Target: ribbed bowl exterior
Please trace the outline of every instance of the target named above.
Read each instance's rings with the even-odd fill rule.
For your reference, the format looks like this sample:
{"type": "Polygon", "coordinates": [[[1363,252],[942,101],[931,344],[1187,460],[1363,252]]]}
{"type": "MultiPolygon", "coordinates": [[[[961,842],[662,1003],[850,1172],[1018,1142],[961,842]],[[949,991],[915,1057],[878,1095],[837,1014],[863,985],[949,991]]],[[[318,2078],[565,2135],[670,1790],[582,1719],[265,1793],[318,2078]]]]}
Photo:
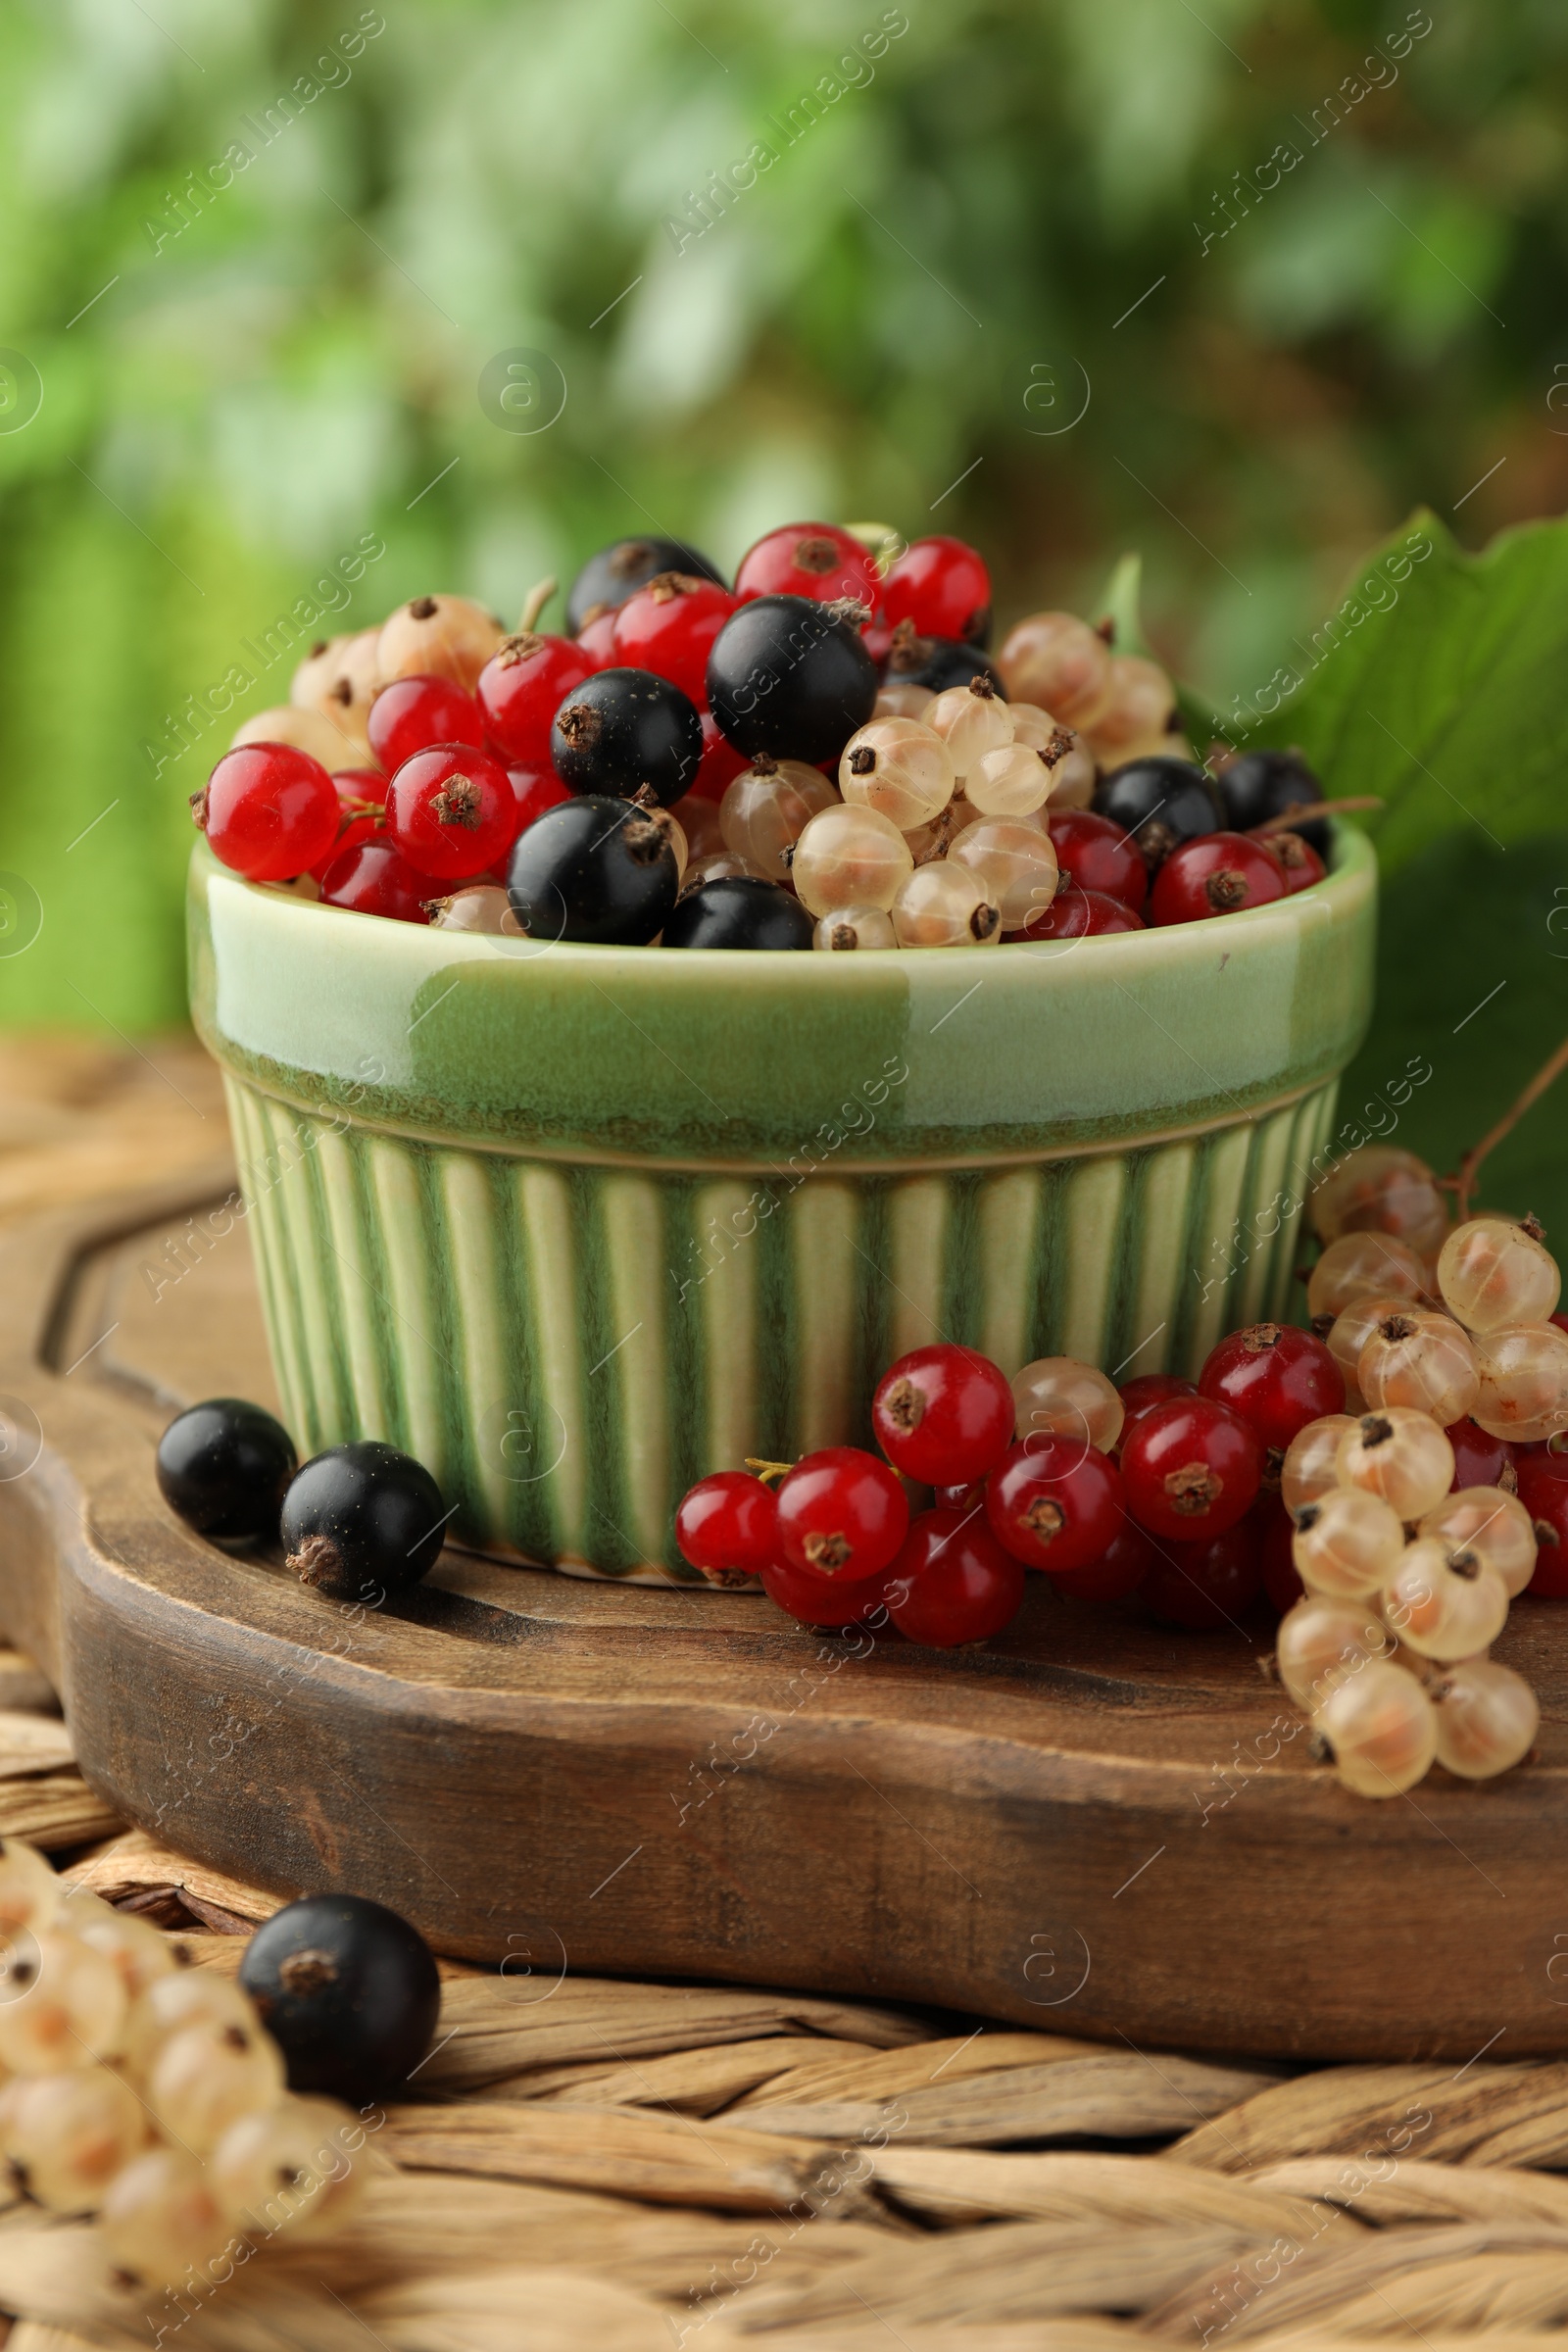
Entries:
{"type": "Polygon", "coordinates": [[[1038,1355],[1070,1354],[1118,1373],[1195,1369],[1222,1332],[1288,1311],[1298,1201],[1332,1125],[1335,1080],[1265,1112],[1176,1140],[989,1168],[838,1176],[819,1166],[787,1181],[595,1166],[416,1140],[297,1108],[229,1073],[228,1096],[278,1383],[295,1439],[310,1451],[367,1434],[387,1438],[427,1464],[456,1507],[452,1533],[465,1543],[611,1578],[697,1581],[673,1547],[671,1516],[690,1482],[753,1455],[784,1460],[828,1444],[866,1443],[868,1395],[888,1361],[939,1338],[972,1344],[1011,1372],[1038,1355]]]}

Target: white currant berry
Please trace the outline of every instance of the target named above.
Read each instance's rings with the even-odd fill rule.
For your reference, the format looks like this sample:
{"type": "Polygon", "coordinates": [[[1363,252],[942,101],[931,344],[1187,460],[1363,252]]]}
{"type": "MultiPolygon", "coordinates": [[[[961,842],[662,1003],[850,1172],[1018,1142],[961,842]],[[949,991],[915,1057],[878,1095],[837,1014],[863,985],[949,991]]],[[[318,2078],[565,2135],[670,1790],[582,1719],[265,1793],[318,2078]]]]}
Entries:
{"type": "Polygon", "coordinates": [[[1022,818],[989,817],[967,825],[956,838],[949,853],[953,861],[973,871],[1000,908],[1004,933],[1020,931],[1032,915],[1049,907],[1055,894],[1059,878],[1056,853],[1048,833],[1022,818]]]}
{"type": "Polygon", "coordinates": [[[1162,745],[1175,732],[1176,699],[1170,679],[1158,665],[1140,657],[1112,655],[1109,665],[1109,700],[1094,723],[1090,745],[1101,764],[1111,768],[1137,756],[1149,745],[1162,745]]]}
{"type": "Polygon", "coordinates": [[[500,648],[508,633],[502,621],[469,599],[449,595],[419,597],[394,611],[379,631],[375,661],[382,685],[407,676],[437,676],[473,693],[480,671],[500,648]]]}
{"type": "Polygon", "coordinates": [[[883,909],[868,906],[853,906],[838,909],[819,918],[813,932],[813,949],[829,952],[896,949],[899,943],[889,914],[883,909]]]}
{"type": "Polygon", "coordinates": [[[51,1924],[65,1899],[66,1887],[44,1856],[18,1838],[0,1838],[0,1939],[12,1937],[26,1930],[37,1932],[51,1924]]]}
{"type": "Polygon", "coordinates": [[[164,2133],[198,2156],[206,2157],[234,2121],[275,2104],[285,2088],[283,2060],[276,2046],[262,2029],[210,2023],[189,2025],[163,2043],[146,2075],[146,2099],[164,2133]]]}
{"type": "Polygon", "coordinates": [[[690,790],[668,808],[667,814],[678,822],[686,838],[688,861],[724,850],[718,803],[690,790]]]}
{"type": "Polygon", "coordinates": [[[1446,1429],[1470,1414],[1480,1390],[1475,1351],[1468,1335],[1453,1318],[1412,1305],[1382,1317],[1371,1329],[1357,1360],[1356,1385],[1368,1407],[1407,1406],[1427,1413],[1446,1429]]]}
{"type": "Polygon", "coordinates": [[[64,2215],[97,2211],[114,2177],[140,2151],[148,2135],[143,2108],[126,2082],[108,2067],[16,2078],[0,2093],[0,2146],[22,2188],[43,2205],[64,2215]]]}
{"type": "Polygon", "coordinates": [[[118,2054],[122,2049],[129,2000],[117,1963],[57,1926],[33,1936],[25,1930],[12,1946],[11,1962],[0,1989],[0,2062],[17,2075],[46,2074],[90,2066],[100,2059],[118,2054]]]}
{"type": "Polygon", "coordinates": [[[1341,1413],[1319,1417],[1299,1431],[1286,1451],[1281,1471],[1281,1499],[1291,1515],[1339,1487],[1337,1456],[1340,1440],[1356,1425],[1352,1415],[1341,1413]]]}
{"type": "Polygon", "coordinates": [[[124,2032],[124,2064],[132,2079],[143,2085],[161,2048],[172,2036],[197,2024],[220,2029],[231,2025],[253,2034],[262,2032],[260,2018],[249,1996],[235,1981],[205,1967],[175,1971],[149,1984],[131,2005],[124,2032]]]}
{"type": "Polygon", "coordinates": [[[363,2205],[371,2168],[363,2128],[351,2110],[328,2098],[286,2096],[269,2110],[240,2118],[222,2136],[209,2160],[211,2182],[225,2212],[240,2227],[270,2233],[285,2228],[289,2242],[313,2241],[336,2233],[363,2205]]]}
{"type": "Polygon", "coordinates": [[[936,697],[933,688],[911,682],[889,681],[879,689],[873,710],[873,719],[897,717],[918,719],[936,697]]]}
{"type": "Polygon", "coordinates": [[[1340,1486],[1296,1511],[1292,1550],[1293,1561],[1307,1591],[1342,1599],[1366,1597],[1382,1589],[1396,1570],[1405,1545],[1402,1524],[1389,1504],[1375,1495],[1340,1486]]]}
{"type": "Polygon", "coordinates": [[[1540,1718],[1539,1702],[1529,1684],[1518,1673],[1488,1659],[1474,1658],[1454,1663],[1433,1691],[1438,1731],[1437,1760],[1451,1773],[1466,1779],[1488,1779],[1512,1768],[1527,1756],[1536,1740],[1540,1718]]]}
{"type": "Polygon", "coordinates": [[[984,755],[967,771],[964,787],[969,804],[982,815],[1024,817],[1041,809],[1052,794],[1055,766],[1069,746],[1065,735],[1055,762],[1045,752],[1014,743],[984,755]]]}
{"type": "Polygon", "coordinates": [[[1119,1393],[1106,1376],[1096,1367],[1069,1357],[1049,1357],[1026,1364],[1010,1381],[1016,1411],[1016,1436],[1023,1443],[1033,1434],[1051,1432],[1064,1434],[1101,1452],[1110,1452],[1120,1437],[1126,1413],[1119,1393]]]}
{"type": "Polygon", "coordinates": [[[1517,1497],[1494,1487],[1473,1487],[1451,1493],[1418,1521],[1417,1536],[1438,1539],[1454,1554],[1467,1554],[1498,1575],[1511,1599],[1524,1592],[1531,1582],[1537,1562],[1538,1544],[1530,1513],[1517,1497]]]}
{"type": "Polygon", "coordinates": [[[911,949],[997,945],[1003,936],[1000,909],[978,875],[949,859],[939,859],[917,867],[896,896],[890,914],[901,948],[911,949]]]}
{"type": "Polygon", "coordinates": [[[955,766],[946,742],[921,719],[874,719],[852,736],[840,758],[838,775],[844,801],[885,814],[902,833],[931,822],[954,797],[955,766]]]}
{"type": "Polygon", "coordinates": [[[1099,780],[1099,772],[1093,756],[1082,739],[1078,739],[1054,767],[1050,807],[1052,814],[1066,810],[1091,808],[1099,780]]]}
{"type": "Polygon", "coordinates": [[[169,1939],[142,1919],[118,1911],[85,1888],[70,1891],[57,1922],[109,1960],[118,1968],[129,2001],[133,2001],[154,1981],[174,1971],[175,1963],[169,1939]]]}
{"type": "Polygon", "coordinates": [[[119,2269],[149,2286],[173,2286],[183,2280],[188,2270],[201,2271],[226,2249],[233,2231],[205,2168],[190,2155],[175,2147],[157,2147],[135,2158],[111,2181],[98,2221],[106,2247],[119,2269]]]}
{"type": "Polygon", "coordinates": [[[903,834],[893,820],[874,808],[845,802],[823,808],[808,822],[795,845],[790,877],[800,899],[813,915],[823,916],[848,906],[869,906],[886,911],[913,868],[914,860],[903,834]]]}
{"type": "Polygon", "coordinates": [[[760,755],[730,782],[720,803],[719,817],[724,843],[730,852],[747,859],[765,878],[782,883],[791,881],[794,847],[813,814],[838,804],[840,797],[833,783],[817,769],[800,761],[760,755]]]}
{"type": "Polygon", "coordinates": [[[1437,1255],[1449,1229],[1445,1198],[1429,1166],[1414,1154],[1395,1146],[1371,1145],[1352,1152],[1314,1188],[1309,1202],[1309,1216],[1318,1239],[1326,1245],[1348,1231],[1375,1230],[1391,1233],[1408,1244],[1424,1260],[1437,1255]]]}
{"type": "Polygon", "coordinates": [[[1501,1631],[1508,1613],[1508,1591],[1496,1571],[1482,1566],[1471,1551],[1454,1551],[1438,1538],[1419,1538],[1404,1549],[1381,1596],[1385,1619],[1405,1645],[1422,1656],[1447,1662],[1470,1657],[1486,1649],[1501,1631]]]}
{"type": "Polygon", "coordinates": [[[365,764],[366,745],[354,731],[316,710],[287,704],[253,714],[235,730],[229,749],[260,743],[282,743],[304,752],[331,771],[365,764]]]}
{"type": "Polygon", "coordinates": [[[1508,1325],[1544,1323],[1558,1305],[1562,1280],[1555,1260],[1543,1245],[1539,1227],[1498,1216],[1477,1216],[1454,1230],[1446,1239],[1438,1257],[1437,1282],[1445,1301],[1457,1320],[1473,1333],[1488,1333],[1508,1325]]]}
{"type": "Polygon", "coordinates": [[[471,884],[447,896],[427,902],[430,928],[512,938],[525,935],[511,907],[508,892],[499,885],[471,884]]]}
{"type": "Polygon", "coordinates": [[[1426,1268],[1415,1251],[1396,1237],[1373,1231],[1344,1235],[1326,1247],[1307,1279],[1307,1307],[1312,1318],[1326,1315],[1336,1318],[1356,1299],[1371,1298],[1413,1304],[1425,1302],[1426,1268]]]}
{"type": "Polygon", "coordinates": [[[1026,617],[1011,629],[997,658],[1009,700],[1026,702],[1051,711],[1064,724],[1081,730],[1093,726],[1111,706],[1111,654],[1104,638],[1077,615],[1051,611],[1026,617]]]}
{"type": "Polygon", "coordinates": [[[1390,1315],[1400,1313],[1410,1301],[1375,1294],[1363,1294],[1352,1298],[1336,1317],[1324,1340],[1346,1382],[1347,1401],[1353,1411],[1365,1404],[1356,1382],[1361,1353],[1376,1327],[1390,1315]]]}
{"type": "Polygon", "coordinates": [[[716,852],[694,858],[688,864],[682,883],[681,896],[685,897],[700,887],[705,881],[735,877],[775,880],[779,878],[776,874],[767,874],[752,859],[724,848],[716,852]]]}
{"type": "Polygon", "coordinates": [[[1453,1449],[1444,1430],[1426,1414],[1410,1408],[1391,1407],[1361,1416],[1342,1439],[1335,1458],[1340,1483],[1386,1499],[1401,1522],[1413,1522],[1437,1505],[1451,1489],[1454,1471],[1453,1449]]]}
{"type": "Polygon", "coordinates": [[[1311,1714],[1335,1688],[1373,1659],[1391,1655],[1396,1641],[1372,1603],[1333,1598],[1311,1592],[1294,1604],[1279,1625],[1276,1641],[1276,1663],[1281,1683],[1295,1704],[1311,1714]]]}
{"type": "Polygon", "coordinates": [[[1394,1797],[1409,1789],[1422,1780],[1436,1757],[1438,1731],[1433,1703],[1414,1674],[1395,1661],[1373,1658],[1334,1688],[1313,1714],[1314,1729],[1329,1751],[1340,1780],[1355,1793],[1374,1798],[1394,1797]]]}
{"type": "Polygon", "coordinates": [[[297,666],[290,684],[289,703],[324,715],[342,733],[353,736],[368,755],[368,716],[380,682],[376,660],[380,629],[372,628],[353,634],[337,636],[318,647],[297,666]]]}
{"type": "Polygon", "coordinates": [[[948,748],[956,776],[963,780],[987,754],[1004,748],[1012,741],[1012,722],[1008,707],[983,672],[962,685],[942,691],[922,715],[922,723],[942,738],[948,748]]]}
{"type": "Polygon", "coordinates": [[[1010,700],[1007,706],[1013,728],[1013,743],[1038,751],[1044,751],[1054,736],[1061,734],[1068,738],[1069,747],[1078,740],[1072,729],[1061,727],[1058,721],[1047,710],[1034,704],[1010,700]]]}
{"type": "Polygon", "coordinates": [[[1479,1392],[1471,1415],[1488,1434],[1521,1443],[1541,1443],[1568,1428],[1568,1333],[1550,1322],[1515,1324],[1478,1334],[1475,1343],[1479,1392]]]}

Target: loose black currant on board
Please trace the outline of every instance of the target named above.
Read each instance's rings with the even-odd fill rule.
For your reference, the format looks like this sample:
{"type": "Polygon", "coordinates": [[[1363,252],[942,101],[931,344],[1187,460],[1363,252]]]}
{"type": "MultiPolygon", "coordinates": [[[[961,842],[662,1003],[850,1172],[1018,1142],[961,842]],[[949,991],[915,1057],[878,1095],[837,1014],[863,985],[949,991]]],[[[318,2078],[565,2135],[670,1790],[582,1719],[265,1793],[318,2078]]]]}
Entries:
{"type": "Polygon", "coordinates": [[[744,604],[720,630],[710,655],[706,679],[711,712],[728,740],[751,757],[761,754],[818,764],[838,756],[849,739],[871,716],[878,686],[877,670],[853,618],[841,617],[834,608],[789,594],[762,596],[744,604]]]}
{"type": "Polygon", "coordinates": [[[613,795],[630,801],[646,786],[666,807],[684,794],[695,777],[703,753],[702,721],[696,708],[679,687],[648,670],[612,668],[596,672],[570,691],[556,711],[551,730],[551,756],[560,778],[577,793],[613,795]]]}
{"type": "Polygon", "coordinates": [[[707,558],[688,545],[662,536],[620,540],[591,556],[573,582],[566,601],[566,628],[574,636],[590,619],[606,610],[617,610],[633,592],[661,573],[673,572],[710,579],[725,586],[721,572],[707,558]]]}
{"type": "Polygon", "coordinates": [[[661,931],[675,905],[681,873],[667,828],[640,807],[612,796],[581,795],[547,809],[520,833],[508,868],[508,887],[513,912],[532,940],[616,946],[645,945],[661,931]]]}
{"type": "MultiPolygon", "coordinates": [[[[1298,750],[1262,749],[1239,755],[1218,771],[1218,788],[1229,828],[1243,832],[1298,808],[1317,803],[1327,797],[1325,789],[1298,750]]],[[[1294,828],[1325,860],[1329,856],[1331,836],[1327,818],[1306,819],[1294,828]]]]}
{"type": "Polygon", "coordinates": [[[399,1915],[368,1897],[324,1893],[295,1901],[273,1915],[252,1936],[240,1963],[239,1980],[284,2057],[290,2090],[329,2094],[361,2108],[392,2092],[429,2051],[439,2011],[440,1989],[437,1966],[421,1935],[399,1915]]]}
{"type": "Polygon", "coordinates": [[[814,931],[813,919],[794,895],[775,883],[759,878],[732,876],[710,880],[681,899],[664,927],[663,944],[666,948],[707,949],[811,950],[814,931]]]}
{"type": "Polygon", "coordinates": [[[916,635],[910,622],[901,622],[894,631],[885,666],[885,682],[890,685],[923,685],[938,693],[951,687],[966,685],[975,674],[988,676],[997,694],[1005,700],[1005,687],[1001,671],[976,643],[916,635]]]}
{"type": "Polygon", "coordinates": [[[260,1406],[236,1398],[215,1398],[196,1404],[177,1416],[164,1432],[157,1450],[156,1469],[159,1487],[170,1507],[192,1528],[218,1543],[238,1543],[275,1540],[284,1495],[297,1468],[294,1446],[282,1426],[260,1406]]]}
{"type": "Polygon", "coordinates": [[[1196,765],[1173,757],[1154,755],[1129,761],[1101,780],[1093,799],[1093,809],[1116,823],[1136,842],[1152,873],[1175,847],[1220,828],[1223,820],[1218,798],[1208,777],[1196,765]]]}
{"type": "Polygon", "coordinates": [[[412,1588],[426,1574],[441,1550],[449,1515],[435,1480],[422,1465],[391,1446],[375,1441],[363,1441],[327,1449],[303,1466],[288,1489],[281,1512],[281,1535],[289,1566],[305,1582],[332,1598],[374,1603],[412,1588]]]}

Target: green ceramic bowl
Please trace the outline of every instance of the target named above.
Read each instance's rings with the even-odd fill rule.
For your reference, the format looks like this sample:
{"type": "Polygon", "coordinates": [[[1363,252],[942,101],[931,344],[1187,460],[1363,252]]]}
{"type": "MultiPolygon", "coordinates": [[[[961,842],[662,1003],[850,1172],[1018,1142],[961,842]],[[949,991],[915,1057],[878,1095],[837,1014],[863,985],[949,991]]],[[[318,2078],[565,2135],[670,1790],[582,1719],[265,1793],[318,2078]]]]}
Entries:
{"type": "Polygon", "coordinates": [[[1174,929],[1030,946],[858,956],[663,953],[494,940],[377,920],[242,883],[198,847],[190,874],[191,989],[196,1026],[223,1067],[278,1382],[296,1441],[310,1450],[357,1437],[387,1438],[426,1462],[457,1508],[452,1532],[467,1544],[605,1577],[695,1581],[672,1544],[672,1511],[688,1484],[709,1471],[866,1438],[869,1392],[896,1355],[941,1338],[975,1345],[1010,1372],[1037,1355],[1067,1352],[1116,1374],[1194,1368],[1226,1329],[1288,1310],[1297,1209],[1330,1132],[1338,1078],[1368,1026],[1373,977],[1376,865],[1364,837],[1342,828],[1328,879],[1285,903],[1174,929]]]}

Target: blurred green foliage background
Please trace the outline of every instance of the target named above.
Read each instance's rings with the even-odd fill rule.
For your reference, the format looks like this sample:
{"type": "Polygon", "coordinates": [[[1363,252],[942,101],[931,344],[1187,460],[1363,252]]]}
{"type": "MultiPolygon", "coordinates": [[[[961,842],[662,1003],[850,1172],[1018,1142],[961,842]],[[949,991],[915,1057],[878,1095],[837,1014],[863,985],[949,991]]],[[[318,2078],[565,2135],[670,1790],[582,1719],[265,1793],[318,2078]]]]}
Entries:
{"type": "MultiPolygon", "coordinates": [[[[769,523],[813,514],[971,535],[993,560],[1003,619],[1042,603],[1089,607],[1122,549],[1145,553],[1145,626],[1161,655],[1223,709],[1291,659],[1367,549],[1423,500],[1468,544],[1568,503],[1568,14],[1557,0],[386,0],[382,10],[254,0],[12,0],[0,39],[0,858],[42,901],[37,943],[0,962],[0,1019],[152,1029],[180,1019],[186,804],[241,713],[286,696],[286,661],[173,757],[167,722],[368,531],[385,543],[335,626],[360,627],[421,589],[457,587],[514,614],[530,583],[631,528],[690,536],[727,565],[769,523]],[[478,395],[487,361],[517,346],[545,354],[566,390],[555,422],[515,432],[478,395]],[[759,141],[778,159],[742,185],[759,141]]],[[[1488,1055],[1498,1086],[1523,1079],[1568,965],[1537,956],[1515,1051],[1488,1055]]],[[[1448,823],[1506,788],[1480,760],[1448,823]]]]}

